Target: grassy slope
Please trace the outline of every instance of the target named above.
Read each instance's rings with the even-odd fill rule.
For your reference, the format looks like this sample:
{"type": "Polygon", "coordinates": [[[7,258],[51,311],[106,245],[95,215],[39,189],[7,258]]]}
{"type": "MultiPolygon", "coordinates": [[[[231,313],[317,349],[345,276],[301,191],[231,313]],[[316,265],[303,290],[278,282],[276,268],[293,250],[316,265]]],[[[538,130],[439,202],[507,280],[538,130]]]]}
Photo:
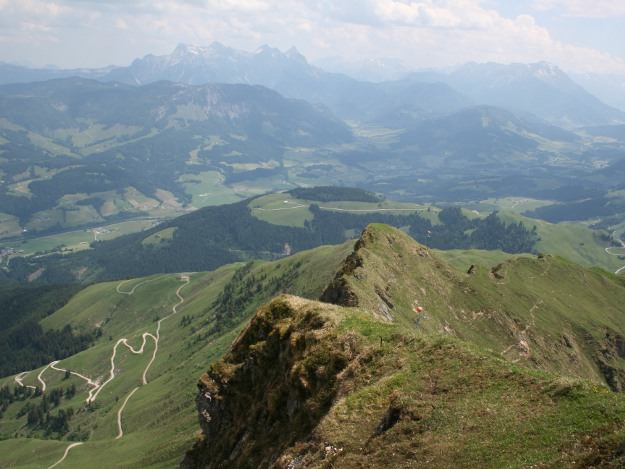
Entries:
{"type": "Polygon", "coordinates": [[[407,214],[417,210],[422,212],[422,216],[433,219],[438,210],[433,208],[433,212],[428,213],[424,205],[397,202],[385,200],[378,203],[344,201],[322,202],[295,198],[287,193],[275,193],[253,199],[248,206],[252,209],[252,214],[259,219],[274,224],[288,226],[303,227],[305,221],[312,221],[313,215],[308,208],[312,203],[325,208],[333,208],[350,211],[356,213],[383,209],[386,213],[397,214],[407,214]],[[399,209],[394,211],[391,209],[399,209]]]}
{"type": "Polygon", "coordinates": [[[369,227],[329,291],[350,291],[358,306],[342,307],[283,296],[261,309],[224,361],[213,366],[200,380],[199,407],[208,411],[212,420],[201,423],[205,434],[187,460],[188,468],[198,463],[220,468],[229,454],[237,467],[266,467],[276,460],[278,467],[496,467],[586,467],[590,465],[621,467],[625,461],[619,448],[625,438],[625,397],[609,390],[596,362],[608,356],[611,367],[622,370],[625,359],[605,334],[625,338],[622,304],[625,300],[625,285],[620,279],[602,271],[584,269],[558,257],[509,259],[495,275],[481,266],[473,276],[459,273],[396,229],[378,225],[369,227]],[[425,307],[424,318],[416,325],[414,304],[425,307]],[[269,363],[285,372],[268,372],[269,363]],[[201,396],[208,391],[212,396],[210,401],[201,396]]]}
{"type": "MultiPolygon", "coordinates": [[[[596,235],[598,233],[581,223],[563,223],[555,224],[522,216],[519,212],[521,207],[524,211],[532,201],[526,199],[511,199],[510,204],[502,204],[500,215],[503,220],[509,223],[522,221],[528,227],[536,225],[541,239],[536,247],[537,251],[564,257],[583,266],[599,266],[613,272],[625,264],[615,256],[607,254],[604,249],[610,245],[599,240],[596,235]]],[[[249,204],[255,217],[273,224],[302,227],[306,220],[311,221],[313,217],[308,207],[313,203],[324,206],[353,210],[369,210],[398,208],[402,209],[413,208],[420,211],[421,216],[429,219],[434,223],[438,222],[437,214],[439,209],[432,207],[430,212],[423,210],[425,206],[387,201],[380,204],[355,202],[335,202],[323,203],[293,198],[286,194],[278,193],[256,198],[249,204]]],[[[448,252],[439,251],[441,256],[456,266],[476,264],[492,265],[511,257],[505,253],[469,250],[469,251],[452,250],[448,252]]],[[[470,218],[477,216],[471,210],[463,210],[464,215],[470,218]]],[[[408,213],[401,211],[391,213],[397,214],[408,213]]]]}
{"type": "Polygon", "coordinates": [[[444,260],[455,268],[461,271],[467,271],[471,265],[476,265],[488,268],[516,257],[531,257],[531,254],[523,255],[514,255],[498,250],[489,251],[483,250],[434,250],[437,256],[444,260]]]}
{"type": "Polygon", "coordinates": [[[625,264],[616,257],[606,253],[604,249],[610,245],[601,241],[597,237],[597,232],[581,223],[562,223],[554,224],[541,220],[525,217],[519,214],[514,214],[510,212],[501,212],[503,220],[516,222],[521,221],[527,226],[536,226],[541,239],[537,245],[537,251],[564,257],[583,266],[599,266],[613,272],[625,264]]]}
{"type": "MultiPolygon", "coordinates": [[[[421,461],[432,467],[527,467],[535,464],[544,465],[568,466],[590,454],[600,440],[620,439],[625,436],[619,428],[625,419],[625,399],[598,386],[532,371],[477,350],[455,339],[444,337],[412,337],[394,326],[373,331],[369,320],[358,319],[346,320],[342,327],[365,338],[367,344],[379,357],[365,370],[372,376],[354,392],[340,398],[316,430],[315,440],[327,442],[342,450],[331,462],[340,467],[361,467],[366,464],[375,467],[408,467],[411,462],[421,461]],[[381,435],[376,432],[389,408],[397,409],[400,416],[398,423],[381,435]],[[380,331],[388,339],[380,346],[377,342],[380,331]]],[[[311,466],[321,465],[317,458],[311,457],[311,466]]]]}
{"type": "MultiPolygon", "coordinates": [[[[460,266],[469,261],[480,266],[471,276],[446,264],[398,230],[376,224],[366,231],[357,253],[361,266],[344,273],[345,285],[358,296],[359,308],[338,308],[314,303],[313,307],[331,316],[338,335],[356,336],[364,361],[355,363],[353,373],[346,375],[333,405],[302,450],[312,466],[320,464],[326,442],[344,450],[333,457],[341,467],[360,467],[365,456],[378,464],[399,464],[407,458],[438,465],[474,465],[488,457],[493,465],[522,466],[540,462],[548,464],[568,463],[574,458],[596,457],[622,437],[616,428],[625,419],[625,404],[620,396],[608,392],[597,364],[597,351],[608,350],[606,365],[622,378],[625,367],[615,344],[606,340],[606,332],[625,338],[622,314],[625,292],[622,281],[604,272],[587,270],[556,257],[536,258],[524,257],[507,260],[495,275],[472,253],[454,253],[454,263],[460,266]],[[402,415],[398,424],[380,436],[372,435],[383,414],[397,401],[402,415]],[[412,309],[415,304],[425,307],[425,315],[417,327],[412,309]]],[[[115,416],[122,400],[138,383],[147,356],[133,356],[121,349],[117,360],[121,375],[102,392],[94,411],[79,411],[71,425],[91,434],[88,442],[70,454],[65,467],[83,467],[94,460],[106,461],[107,467],[172,467],[191,442],[197,419],[193,406],[193,383],[201,370],[222,356],[242,325],[241,321],[220,336],[203,336],[211,325],[212,302],[241,264],[224,267],[213,273],[193,274],[191,284],[181,292],[187,301],[179,314],[192,316],[191,324],[183,327],[178,317],[163,324],[159,355],[150,372],[150,383],[135,393],[124,415],[125,438],[117,442],[115,416]]],[[[171,308],[179,281],[172,274],[128,281],[119,288],[126,292],[137,286],[134,296],[117,294],[118,283],[96,284],[77,295],[67,306],[44,321],[45,328],[70,323],[79,330],[102,326],[103,336],[95,346],[59,364],[92,376],[105,375],[113,342],[123,335],[136,345],[143,330],[154,330],[154,322],[171,308]]],[[[319,295],[352,247],[348,244],[338,247],[324,247],[276,262],[253,264],[251,274],[268,276],[259,293],[244,304],[242,320],[275,293],[268,281],[294,268],[292,279],[284,290],[313,298],[319,295]]],[[[31,436],[39,439],[15,438],[0,442],[1,461],[16,467],[35,467],[55,462],[67,445],[40,439],[43,435],[24,431],[24,420],[15,417],[19,404],[11,406],[0,423],[1,434],[31,436]]],[[[48,370],[44,376],[51,388],[64,385],[61,374],[48,370]]],[[[80,408],[87,387],[71,378],[80,387],[76,398],[65,404],[80,408]]],[[[37,369],[25,378],[25,384],[36,384],[37,369]]],[[[298,448],[285,449],[284,458],[295,457],[298,448]]],[[[0,381],[12,385],[12,377],[0,381]]]]}
{"type": "MultiPolygon", "coordinates": [[[[516,222],[521,221],[528,226],[536,225],[541,239],[536,247],[537,251],[564,257],[584,266],[599,266],[613,272],[625,265],[617,256],[606,253],[605,249],[609,245],[595,236],[597,232],[580,223],[564,223],[554,224],[522,216],[519,207],[524,207],[531,202],[526,199],[512,199],[506,204],[500,204],[502,208],[501,217],[507,222],[516,222]]],[[[413,208],[420,211],[420,216],[429,219],[434,223],[438,223],[438,208],[419,205],[387,201],[379,203],[347,202],[334,202],[322,203],[294,198],[285,193],[273,193],[253,199],[249,204],[255,218],[274,224],[286,226],[303,227],[306,221],[311,221],[313,217],[309,209],[310,204],[315,203],[324,206],[352,210],[373,210],[398,208],[403,210],[389,213],[398,214],[408,214],[404,209],[413,208]]],[[[60,245],[65,245],[64,251],[75,251],[87,249],[94,236],[90,229],[34,238],[23,243],[16,241],[5,245],[21,251],[20,255],[29,255],[39,251],[58,250],[60,245]]],[[[505,253],[497,252],[452,250],[447,252],[441,252],[441,256],[458,268],[467,268],[472,264],[492,265],[511,257],[505,253]]],[[[124,222],[99,229],[98,240],[112,239],[120,235],[143,230],[153,225],[154,219],[124,222]]],[[[157,239],[148,236],[143,244],[153,244],[157,241],[162,241],[168,237],[169,233],[165,237],[157,239]]],[[[469,218],[478,216],[470,209],[462,212],[469,218]]],[[[199,191],[209,197],[212,193],[205,187],[199,191]]],[[[199,180],[194,176],[188,176],[194,181],[199,180]]],[[[497,206],[486,206],[493,209],[497,206]]],[[[481,212],[482,217],[487,212],[481,212]]],[[[347,233],[351,236],[356,233],[347,233]]]]}
{"type": "MultiPolygon", "coordinates": [[[[604,271],[585,269],[561,258],[549,256],[542,258],[518,257],[503,263],[495,275],[488,268],[480,267],[471,275],[455,270],[400,231],[382,226],[375,226],[365,235],[372,238],[359,253],[363,266],[355,273],[344,277],[348,286],[360,300],[360,305],[382,316],[389,311],[381,297],[389,298],[393,306],[391,313],[395,320],[413,328],[415,315],[412,309],[415,304],[425,308],[425,316],[418,328],[429,333],[447,333],[493,350],[511,359],[525,361],[548,370],[583,377],[601,382],[604,378],[597,368],[602,347],[615,348],[606,342],[606,335],[625,337],[622,306],[625,302],[625,288],[622,280],[604,271]]],[[[625,359],[610,356],[607,362],[617,370],[625,370],[625,359]]]]}
{"type": "MultiPolygon", "coordinates": [[[[144,355],[132,355],[123,347],[119,347],[116,363],[119,374],[100,394],[92,412],[84,409],[87,387],[78,377],[63,382],[63,374],[52,370],[45,371],[44,377],[50,389],[74,383],[79,388],[76,397],[61,404],[79,410],[72,420],[71,431],[79,430],[89,435],[87,443],[71,452],[63,467],[84,467],[94,460],[106,461],[106,467],[170,467],[178,462],[191,442],[197,420],[193,405],[195,378],[206,365],[223,355],[236,335],[242,323],[258,305],[268,300],[274,292],[266,286],[242,305],[238,321],[220,334],[208,334],[210,327],[214,325],[212,304],[241,263],[224,267],[214,272],[192,274],[191,283],[180,292],[186,300],[177,317],[172,317],[162,325],[158,356],[149,373],[149,384],[140,388],[128,403],[123,420],[126,434],[122,440],[113,440],[117,433],[116,414],[123,400],[134,387],[140,385],[140,377],[153,349],[149,341],[144,355]],[[191,317],[190,323],[184,326],[180,323],[182,315],[191,317]]],[[[132,280],[121,285],[120,291],[128,291],[137,286],[132,296],[117,293],[118,282],[97,284],[82,291],[66,306],[42,322],[45,328],[68,324],[80,330],[101,327],[104,334],[93,347],[58,364],[91,377],[108,376],[110,354],[117,339],[125,336],[135,348],[141,343],[141,332],[154,332],[156,318],[165,316],[176,301],[174,291],[181,284],[176,275],[158,275],[143,279],[132,280]]],[[[254,263],[249,275],[267,275],[266,283],[293,268],[293,280],[277,287],[306,296],[317,297],[351,247],[348,243],[342,246],[324,247],[279,261],[254,263]]],[[[4,418],[0,420],[0,433],[9,440],[0,442],[1,462],[13,467],[25,467],[51,464],[60,457],[68,444],[42,440],[43,434],[25,429],[25,417],[17,418],[15,414],[24,403],[10,405],[4,418]]],[[[37,385],[38,369],[31,372],[23,381],[28,385],[37,385]]],[[[11,377],[0,380],[0,385],[15,385],[11,377]]]]}
{"type": "Polygon", "coordinates": [[[180,177],[179,180],[185,188],[186,193],[192,197],[192,204],[195,208],[199,208],[211,205],[216,205],[236,202],[245,197],[237,194],[233,188],[229,187],[224,184],[225,179],[221,173],[217,171],[201,171],[203,172],[186,174],[180,177]]]}
{"type": "MultiPolygon", "coordinates": [[[[71,231],[47,236],[37,237],[22,241],[14,241],[2,243],[4,247],[9,247],[21,251],[20,254],[26,256],[31,255],[37,252],[50,251],[57,251],[62,249],[65,251],[75,251],[87,249],[90,243],[94,241],[94,232],[90,228],[85,230],[71,231]]],[[[121,236],[144,230],[154,226],[155,220],[147,220],[138,219],[95,228],[97,232],[96,236],[98,240],[109,240],[121,236]]]]}

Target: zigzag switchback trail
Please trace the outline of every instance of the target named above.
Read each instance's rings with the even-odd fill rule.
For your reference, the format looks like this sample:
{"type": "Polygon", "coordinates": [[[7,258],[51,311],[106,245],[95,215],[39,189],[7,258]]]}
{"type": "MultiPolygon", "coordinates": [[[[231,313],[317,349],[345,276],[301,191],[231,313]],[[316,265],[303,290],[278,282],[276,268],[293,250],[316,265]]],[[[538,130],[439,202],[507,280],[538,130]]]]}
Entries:
{"type": "MultiPolygon", "coordinates": [[[[141,376],[142,385],[134,388],[125,398],[117,413],[117,419],[118,433],[115,439],[119,441],[124,435],[122,424],[123,413],[130,399],[141,387],[148,384],[148,373],[157,356],[162,323],[178,313],[178,308],[184,304],[185,300],[181,293],[182,289],[190,283],[190,275],[183,274],[178,277],[183,284],[178,287],[175,293],[178,302],[172,306],[171,313],[157,321],[155,334],[148,332],[142,333],[142,342],[140,348],[135,348],[130,345],[127,338],[120,338],[115,344],[110,359],[110,370],[108,379],[102,383],[99,378],[93,379],[79,373],[58,366],[60,361],[53,361],[41,370],[37,377],[41,387],[39,388],[42,393],[46,392],[47,385],[43,377],[46,370],[51,369],[63,373],[68,373],[85,381],[90,388],[86,400],[87,406],[95,403],[98,396],[104,388],[116,378],[116,357],[119,345],[124,345],[132,354],[140,355],[144,353],[147,340],[151,339],[155,345],[150,359],[145,367],[141,376]]],[[[122,286],[126,281],[120,282],[115,289],[117,293],[130,296],[134,294],[137,288],[152,280],[148,279],[137,284],[129,291],[121,291],[122,286]]],[[[62,463],[68,456],[70,450],[85,443],[83,442],[69,444],[62,458],[49,467],[50,469],[62,463]]],[[[22,381],[28,372],[23,372],[14,377],[15,382],[20,386],[25,386],[22,381]]],[[[39,389],[34,386],[26,386],[31,389],[39,389]]]]}

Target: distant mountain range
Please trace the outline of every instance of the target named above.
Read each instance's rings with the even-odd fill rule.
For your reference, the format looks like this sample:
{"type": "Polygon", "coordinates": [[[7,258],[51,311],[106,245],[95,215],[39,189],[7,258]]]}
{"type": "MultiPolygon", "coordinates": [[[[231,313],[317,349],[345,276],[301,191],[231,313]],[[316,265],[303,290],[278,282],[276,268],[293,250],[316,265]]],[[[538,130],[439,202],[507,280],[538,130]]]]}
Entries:
{"type": "MultiPolygon", "coordinates": [[[[259,84],[275,90],[288,97],[301,99],[325,105],[342,118],[396,125],[397,121],[386,122],[389,113],[412,116],[419,119],[435,117],[456,111],[468,104],[504,107],[516,112],[529,113],[557,125],[571,127],[625,122],[625,113],[605,104],[574,82],[559,67],[546,63],[524,64],[467,64],[450,73],[428,72],[414,73],[400,80],[375,83],[357,80],[344,74],[330,73],[312,65],[294,48],[284,52],[264,45],[254,52],[239,51],[216,42],[206,47],[181,44],[170,54],[161,56],[150,55],[137,59],[127,67],[112,67],[94,70],[39,70],[0,64],[0,83],[19,82],[74,76],[139,85],[165,80],[195,85],[209,83],[232,83],[259,84]]],[[[379,62],[378,66],[384,69],[384,64],[379,62]]]]}
{"type": "Polygon", "coordinates": [[[571,77],[590,92],[606,103],[625,112],[625,74],[596,74],[588,73],[586,74],[576,74],[571,77]]]}
{"type": "Polygon", "coordinates": [[[470,64],[448,73],[430,72],[414,73],[400,80],[376,83],[361,81],[314,67],[295,48],[285,52],[265,46],[254,52],[243,52],[215,43],[207,47],[179,45],[171,55],[138,58],[130,66],[90,70],[38,70],[0,65],[0,81],[23,81],[0,86],[0,239],[101,225],[136,217],[167,218],[204,206],[232,202],[271,191],[323,184],[366,186],[401,200],[454,201],[510,196],[540,197],[550,187],[549,200],[570,199],[569,193],[601,185],[601,195],[622,181],[621,172],[604,169],[620,167],[625,141],[623,113],[604,104],[575,83],[557,67],[543,63],[526,65],[470,64]]]}
{"type": "Polygon", "coordinates": [[[541,148],[541,142],[559,142],[563,145],[576,143],[581,140],[578,135],[545,123],[517,117],[513,113],[497,107],[480,106],[468,108],[447,116],[418,123],[414,126],[407,129],[399,138],[398,147],[416,147],[419,154],[423,157],[429,155],[441,155],[433,164],[447,168],[453,164],[466,167],[469,161],[474,165],[498,166],[504,160],[509,168],[517,164],[526,164],[531,161],[545,159],[551,156],[548,152],[541,148]]]}
{"type": "Polygon", "coordinates": [[[399,59],[388,57],[364,59],[360,60],[349,60],[342,57],[335,56],[316,60],[313,64],[327,71],[335,73],[341,73],[362,81],[380,82],[387,81],[399,80],[403,78],[412,71],[408,66],[399,59]]]}
{"type": "Polygon", "coordinates": [[[622,122],[625,118],[625,113],[602,102],[575,82],[558,67],[548,63],[541,62],[532,64],[513,64],[505,65],[493,63],[480,64],[472,63],[463,66],[448,74],[431,72],[411,74],[408,79],[428,82],[436,80],[447,84],[471,99],[475,103],[506,108],[516,112],[532,114],[554,124],[566,127],[572,127],[600,123],[604,124],[622,122]]]}

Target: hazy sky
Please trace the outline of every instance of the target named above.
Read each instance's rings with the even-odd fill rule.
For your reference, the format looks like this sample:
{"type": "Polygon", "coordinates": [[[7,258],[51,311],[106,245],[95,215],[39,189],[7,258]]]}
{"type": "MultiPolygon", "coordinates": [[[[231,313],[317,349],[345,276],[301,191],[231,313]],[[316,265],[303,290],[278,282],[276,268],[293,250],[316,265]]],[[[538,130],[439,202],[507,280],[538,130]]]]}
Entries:
{"type": "Polygon", "coordinates": [[[233,47],[252,50],[264,43],[283,49],[295,46],[311,60],[331,56],[358,58],[395,57],[415,68],[443,67],[471,61],[525,62],[545,60],[555,63],[570,71],[625,72],[625,0],[250,0],[0,0],[0,60],[31,65],[53,64],[64,67],[92,67],[110,64],[127,64],[140,55],[169,53],[179,43],[206,45],[216,40],[233,47]]]}

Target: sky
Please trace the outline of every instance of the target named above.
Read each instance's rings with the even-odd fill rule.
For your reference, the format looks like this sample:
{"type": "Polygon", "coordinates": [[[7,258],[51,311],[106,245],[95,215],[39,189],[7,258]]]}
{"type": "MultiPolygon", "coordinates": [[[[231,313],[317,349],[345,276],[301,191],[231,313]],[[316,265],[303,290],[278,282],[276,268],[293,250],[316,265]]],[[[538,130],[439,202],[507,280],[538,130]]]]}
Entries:
{"type": "Polygon", "coordinates": [[[413,69],[450,67],[471,61],[503,63],[549,61],[570,72],[625,73],[625,0],[271,0],[0,0],[0,61],[32,66],[93,67],[128,64],[134,59],[150,53],[158,55],[170,53],[178,43],[209,45],[213,40],[238,49],[253,50],[264,43],[285,50],[294,46],[312,61],[337,56],[352,61],[375,58],[396,58],[413,69]]]}

